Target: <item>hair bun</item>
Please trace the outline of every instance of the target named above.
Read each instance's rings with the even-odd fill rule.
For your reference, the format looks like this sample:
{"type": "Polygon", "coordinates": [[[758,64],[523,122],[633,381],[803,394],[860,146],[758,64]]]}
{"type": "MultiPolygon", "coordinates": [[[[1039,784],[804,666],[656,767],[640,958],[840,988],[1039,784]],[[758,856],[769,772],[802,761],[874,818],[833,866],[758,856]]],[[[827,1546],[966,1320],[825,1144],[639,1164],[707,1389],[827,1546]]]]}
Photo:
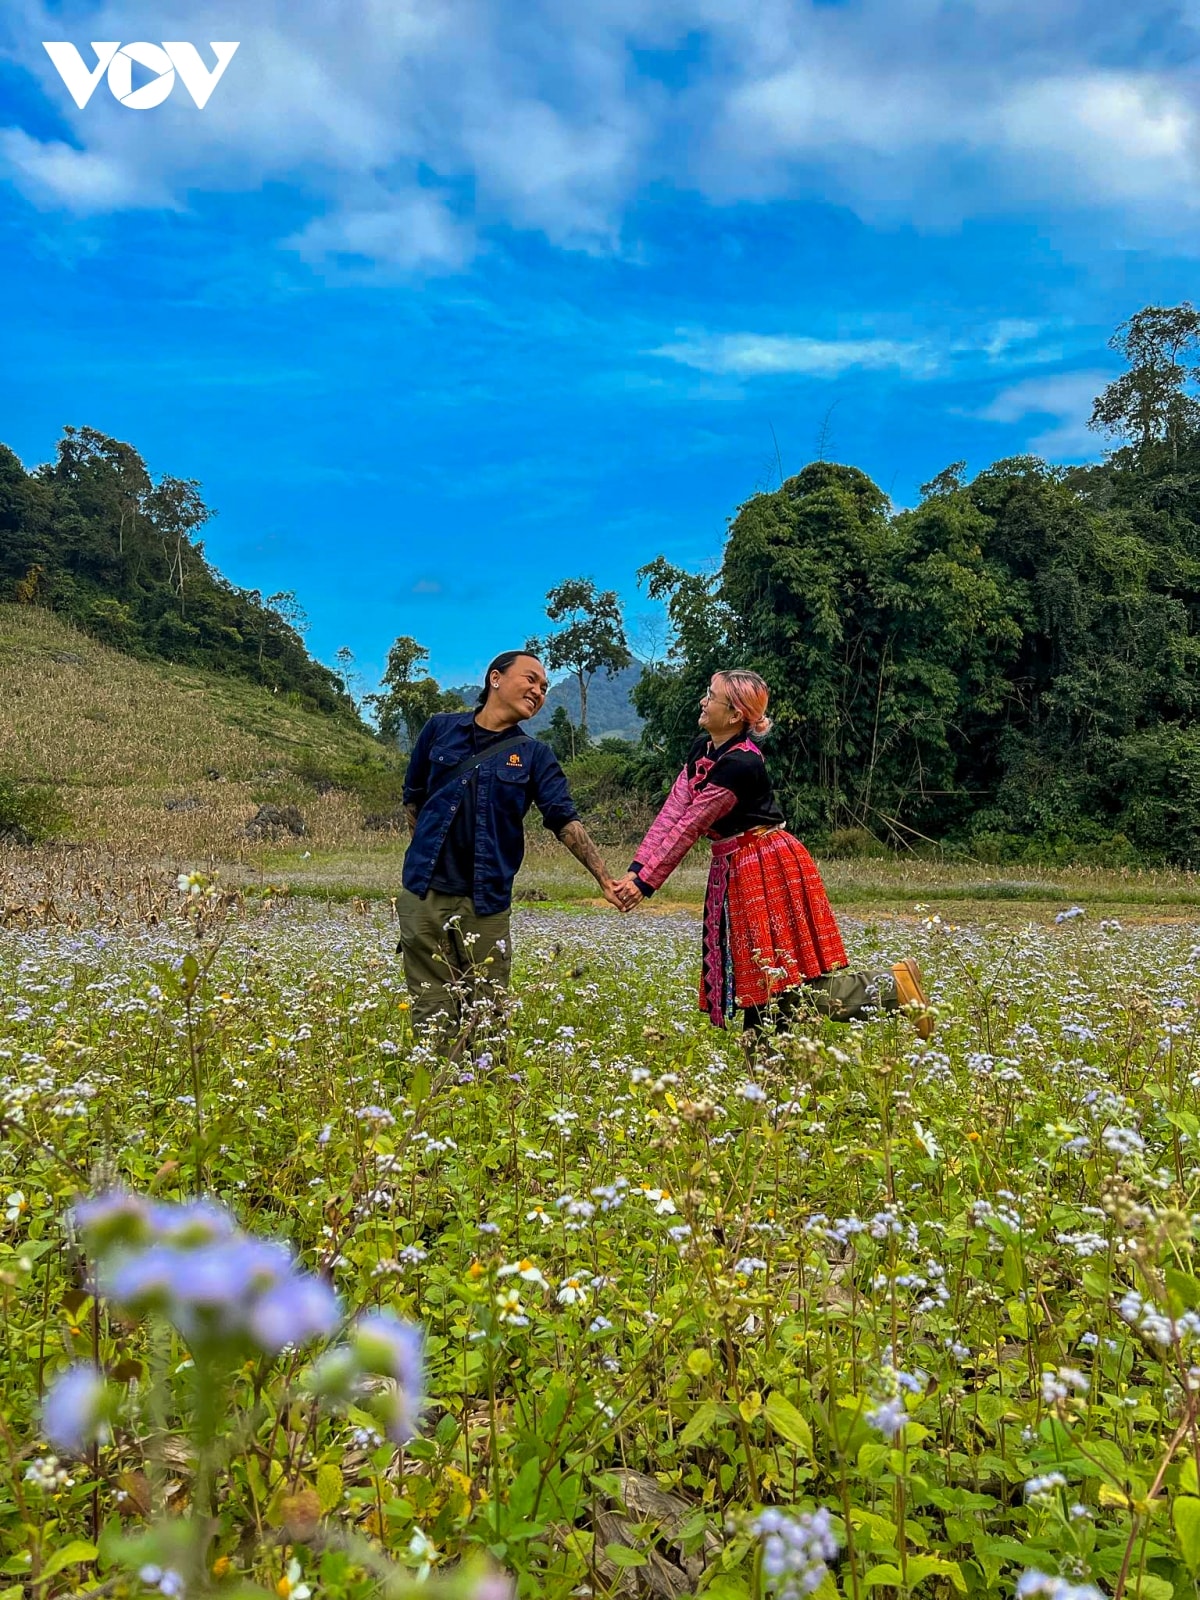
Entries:
{"type": "Polygon", "coordinates": [[[773,720],[766,716],[762,716],[755,721],[751,726],[751,731],[755,736],[763,737],[767,735],[773,726],[773,720]]]}

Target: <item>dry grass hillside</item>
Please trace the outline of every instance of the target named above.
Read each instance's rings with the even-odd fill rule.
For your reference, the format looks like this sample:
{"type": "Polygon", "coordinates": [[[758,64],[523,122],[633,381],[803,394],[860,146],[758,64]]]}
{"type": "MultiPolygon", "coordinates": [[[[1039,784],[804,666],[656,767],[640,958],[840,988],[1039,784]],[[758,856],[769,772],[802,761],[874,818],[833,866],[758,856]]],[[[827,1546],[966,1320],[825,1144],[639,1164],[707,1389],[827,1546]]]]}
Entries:
{"type": "Polygon", "coordinates": [[[303,841],[285,836],[300,849],[395,852],[396,836],[363,828],[364,813],[397,803],[385,792],[394,786],[398,763],[365,734],[287,703],[256,684],[167,663],[139,661],[115,651],[39,608],[0,605],[0,778],[53,787],[69,819],[67,836],[142,857],[254,859],[264,846],[245,832],[261,803],[298,806],[308,830],[303,841]]]}

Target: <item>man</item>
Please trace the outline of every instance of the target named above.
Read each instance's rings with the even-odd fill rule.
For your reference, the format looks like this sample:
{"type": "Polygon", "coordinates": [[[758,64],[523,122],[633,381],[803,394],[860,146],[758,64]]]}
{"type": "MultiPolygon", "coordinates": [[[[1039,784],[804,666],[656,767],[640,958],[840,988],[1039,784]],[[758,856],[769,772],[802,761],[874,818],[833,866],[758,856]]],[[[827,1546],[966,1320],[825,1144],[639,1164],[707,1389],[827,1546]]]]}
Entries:
{"type": "Polygon", "coordinates": [[[536,803],[546,825],[595,878],[608,901],[619,908],[611,875],[579,819],[560,766],[550,746],[530,737],[519,723],[540,711],[549,685],[539,660],[527,652],[507,651],[489,664],[476,711],[433,715],[417,737],[406,774],[404,800],[411,832],[398,908],[404,966],[415,1026],[423,1026],[442,1013],[444,1029],[457,1028],[464,1020],[464,1005],[495,997],[508,986],[511,964],[510,920],[512,885],[524,855],[524,815],[536,803]]]}

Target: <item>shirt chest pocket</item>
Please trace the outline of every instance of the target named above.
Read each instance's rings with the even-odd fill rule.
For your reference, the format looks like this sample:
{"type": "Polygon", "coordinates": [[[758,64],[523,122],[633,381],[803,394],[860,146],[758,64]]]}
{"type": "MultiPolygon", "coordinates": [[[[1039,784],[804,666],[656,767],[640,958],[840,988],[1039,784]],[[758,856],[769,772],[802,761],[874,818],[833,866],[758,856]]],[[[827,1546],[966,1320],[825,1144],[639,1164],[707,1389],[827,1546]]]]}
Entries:
{"type": "Polygon", "coordinates": [[[444,784],[447,778],[465,759],[464,753],[461,749],[447,751],[434,749],[429,755],[431,787],[437,788],[444,784]]]}
{"type": "Polygon", "coordinates": [[[503,764],[496,769],[496,803],[506,811],[523,815],[529,804],[529,769],[524,764],[520,766],[503,764]]]}

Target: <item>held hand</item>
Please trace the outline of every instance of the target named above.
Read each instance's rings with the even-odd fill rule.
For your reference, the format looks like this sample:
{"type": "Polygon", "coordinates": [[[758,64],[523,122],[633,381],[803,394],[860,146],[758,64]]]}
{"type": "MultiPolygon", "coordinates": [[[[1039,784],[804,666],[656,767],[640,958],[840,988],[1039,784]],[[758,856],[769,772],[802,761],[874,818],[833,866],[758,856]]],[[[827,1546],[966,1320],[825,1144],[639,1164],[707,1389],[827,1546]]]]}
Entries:
{"type": "Polygon", "coordinates": [[[628,912],[634,910],[639,903],[644,899],[642,892],[635,881],[633,873],[627,873],[623,879],[614,886],[622,910],[628,912]]]}
{"type": "Polygon", "coordinates": [[[607,877],[602,881],[601,886],[605,900],[616,909],[623,912],[627,909],[619,893],[620,885],[612,877],[607,877]]]}

